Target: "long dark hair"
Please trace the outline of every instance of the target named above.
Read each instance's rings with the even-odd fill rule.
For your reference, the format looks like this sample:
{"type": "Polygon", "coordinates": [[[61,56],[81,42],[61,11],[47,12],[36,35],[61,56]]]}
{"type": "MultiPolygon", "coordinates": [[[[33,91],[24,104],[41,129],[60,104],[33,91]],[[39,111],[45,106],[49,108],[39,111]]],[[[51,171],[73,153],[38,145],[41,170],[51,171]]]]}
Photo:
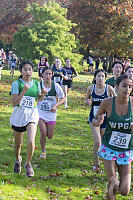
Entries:
{"type": "Polygon", "coordinates": [[[119,85],[123,80],[128,79],[128,76],[125,74],[123,74],[119,76],[116,81],[116,85],[118,85],[119,87],[119,85]]]}
{"type": "Polygon", "coordinates": [[[112,63],[112,67],[113,69],[116,64],[120,64],[122,66],[122,70],[121,74],[125,73],[124,72],[124,67],[123,63],[119,60],[115,61],[112,63]]]}
{"type": "MultiPolygon", "coordinates": [[[[19,71],[22,72],[22,67],[23,69],[24,65],[28,64],[31,65],[32,69],[34,69],[33,63],[29,60],[28,59],[26,60],[21,61],[20,65],[19,66],[19,71]]],[[[19,77],[19,79],[22,78],[22,73],[19,77]]]]}
{"type": "Polygon", "coordinates": [[[42,74],[47,70],[51,70],[53,75],[53,71],[51,67],[47,66],[45,66],[42,70],[42,74]]]}
{"type": "Polygon", "coordinates": [[[117,64],[121,64],[123,69],[124,64],[123,66],[123,64],[120,60],[116,60],[118,61],[114,61],[112,64],[112,68],[117,64]]]}
{"type": "Polygon", "coordinates": [[[103,72],[105,75],[105,79],[107,76],[106,72],[102,69],[97,69],[94,74],[94,77],[92,83],[95,84],[96,84],[96,76],[99,72],[103,72]]]}
{"type": "Polygon", "coordinates": [[[42,56],[40,57],[40,61],[41,63],[41,58],[44,57],[45,58],[45,62],[48,62],[48,60],[46,56],[42,56]]]}

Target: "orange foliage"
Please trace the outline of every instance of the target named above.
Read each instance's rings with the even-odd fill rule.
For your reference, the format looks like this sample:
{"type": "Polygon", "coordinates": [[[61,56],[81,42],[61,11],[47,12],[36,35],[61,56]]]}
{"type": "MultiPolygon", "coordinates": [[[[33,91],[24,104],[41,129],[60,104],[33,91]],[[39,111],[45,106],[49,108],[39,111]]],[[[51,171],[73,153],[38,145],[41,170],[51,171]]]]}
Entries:
{"type": "Polygon", "coordinates": [[[29,13],[25,11],[26,6],[27,8],[27,3],[34,3],[32,2],[42,3],[42,0],[20,0],[22,1],[14,0],[0,0],[0,39],[6,41],[6,42],[10,42],[12,39],[12,34],[18,30],[18,25],[20,24],[24,24],[28,23],[30,16],[30,14],[29,13]]]}
{"type": "Polygon", "coordinates": [[[98,0],[100,1],[94,0],[71,0],[71,4],[69,5],[68,12],[68,17],[74,22],[78,24],[78,25],[74,30],[74,31],[80,39],[80,40],[84,45],[89,44],[93,47],[99,47],[104,38],[108,38],[108,35],[114,33],[114,29],[118,31],[123,26],[124,28],[125,24],[125,23],[130,25],[132,23],[133,15],[133,5],[131,0],[122,0],[124,1],[116,0],[98,0]],[[110,26],[114,28],[111,30],[110,26]],[[113,22],[113,27],[112,25],[113,22]]]}

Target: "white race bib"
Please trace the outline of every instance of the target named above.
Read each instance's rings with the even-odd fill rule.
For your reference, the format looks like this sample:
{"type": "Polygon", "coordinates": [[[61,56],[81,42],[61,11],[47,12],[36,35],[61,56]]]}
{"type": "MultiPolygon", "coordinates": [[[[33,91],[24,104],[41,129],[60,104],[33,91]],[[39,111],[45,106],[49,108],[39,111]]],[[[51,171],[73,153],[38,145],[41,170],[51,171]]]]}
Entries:
{"type": "MultiPolygon", "coordinates": [[[[99,110],[100,106],[95,106],[93,107],[93,111],[94,117],[95,117],[99,110]]],[[[106,113],[103,115],[106,116],[106,113]]]]}
{"type": "Polygon", "coordinates": [[[58,77],[54,77],[54,82],[58,82],[56,83],[60,82],[60,76],[58,77]]]}
{"type": "Polygon", "coordinates": [[[100,106],[94,106],[93,109],[94,107],[93,111],[94,117],[95,117],[99,110],[100,106]]]}
{"type": "Polygon", "coordinates": [[[42,73],[43,68],[42,66],[39,70],[40,74],[42,73]]]}
{"type": "Polygon", "coordinates": [[[51,109],[51,103],[47,101],[43,102],[42,103],[40,106],[40,110],[45,111],[50,111],[51,109]]]}
{"type": "Polygon", "coordinates": [[[23,108],[30,108],[30,109],[34,108],[35,102],[35,98],[34,97],[24,96],[23,97],[20,102],[19,106],[21,106],[23,108]]]}
{"type": "Polygon", "coordinates": [[[123,148],[127,149],[128,148],[131,137],[131,134],[121,133],[123,132],[112,131],[112,134],[110,138],[109,144],[113,146],[120,147],[118,148],[123,148]]]}

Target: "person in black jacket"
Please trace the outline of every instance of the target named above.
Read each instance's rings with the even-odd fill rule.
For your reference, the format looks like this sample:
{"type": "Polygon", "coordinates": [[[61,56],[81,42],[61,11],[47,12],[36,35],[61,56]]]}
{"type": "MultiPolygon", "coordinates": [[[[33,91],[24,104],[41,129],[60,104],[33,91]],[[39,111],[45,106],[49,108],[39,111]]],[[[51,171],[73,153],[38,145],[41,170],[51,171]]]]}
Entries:
{"type": "Polygon", "coordinates": [[[65,79],[63,79],[63,84],[62,82],[63,88],[63,90],[65,94],[66,99],[65,102],[65,109],[69,108],[67,106],[67,96],[69,92],[73,85],[73,78],[78,76],[77,75],[75,68],[74,70],[74,67],[71,66],[71,61],[68,57],[66,60],[66,66],[64,68],[66,72],[67,80],[65,79]]]}

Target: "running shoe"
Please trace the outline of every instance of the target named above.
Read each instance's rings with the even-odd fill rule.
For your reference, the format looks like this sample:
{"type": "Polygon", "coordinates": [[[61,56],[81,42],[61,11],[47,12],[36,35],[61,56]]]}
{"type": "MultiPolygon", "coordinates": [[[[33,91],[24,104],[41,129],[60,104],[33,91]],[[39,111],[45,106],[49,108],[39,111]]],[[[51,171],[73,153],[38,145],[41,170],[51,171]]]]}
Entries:
{"type": "Polygon", "coordinates": [[[32,164],[25,164],[25,166],[24,166],[26,170],[26,174],[29,178],[30,177],[34,176],[34,171],[31,165],[32,164]]]}
{"type": "Polygon", "coordinates": [[[21,166],[22,158],[20,155],[19,160],[19,161],[18,163],[15,159],[14,172],[20,174],[21,170],[21,166]]]}
{"type": "Polygon", "coordinates": [[[46,159],[46,151],[42,151],[40,157],[40,159],[46,159]]]}

